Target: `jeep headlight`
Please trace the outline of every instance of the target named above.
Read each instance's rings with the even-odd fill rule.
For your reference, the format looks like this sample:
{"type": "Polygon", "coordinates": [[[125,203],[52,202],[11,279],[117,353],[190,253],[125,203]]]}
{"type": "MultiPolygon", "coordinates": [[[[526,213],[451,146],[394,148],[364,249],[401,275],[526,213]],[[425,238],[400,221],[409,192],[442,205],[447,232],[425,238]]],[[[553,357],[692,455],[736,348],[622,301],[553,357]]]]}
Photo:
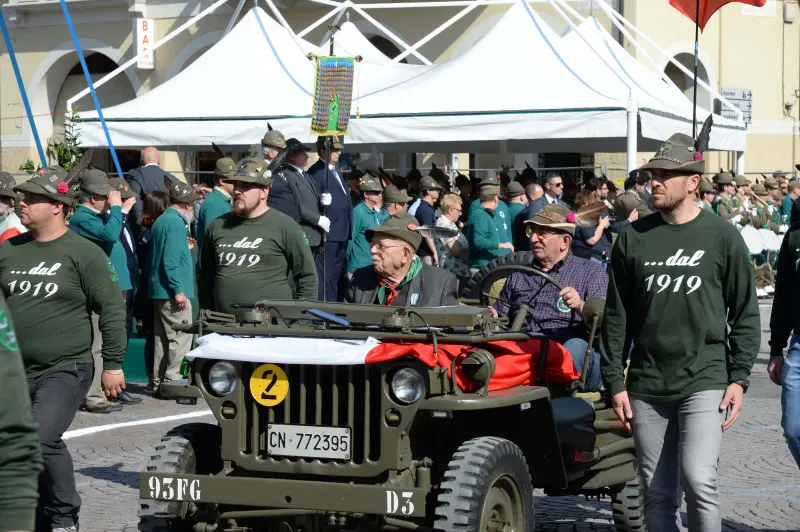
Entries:
{"type": "Polygon", "coordinates": [[[409,368],[402,368],[395,372],[391,381],[391,387],[392,393],[396,400],[401,403],[406,405],[414,403],[421,398],[424,390],[424,384],[421,375],[413,369],[409,368]]]}
{"type": "Polygon", "coordinates": [[[235,366],[229,362],[216,362],[211,367],[208,374],[208,382],[209,386],[214,393],[220,396],[226,396],[232,393],[236,386],[238,376],[235,366]]]}

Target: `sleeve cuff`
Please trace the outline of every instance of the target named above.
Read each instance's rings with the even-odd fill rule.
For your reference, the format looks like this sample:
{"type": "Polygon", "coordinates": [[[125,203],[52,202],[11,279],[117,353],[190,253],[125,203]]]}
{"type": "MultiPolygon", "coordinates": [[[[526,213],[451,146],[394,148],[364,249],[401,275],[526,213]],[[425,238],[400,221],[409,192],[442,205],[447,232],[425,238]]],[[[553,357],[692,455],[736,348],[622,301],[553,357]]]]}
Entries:
{"type": "Polygon", "coordinates": [[[607,387],[609,391],[609,396],[613,397],[613,396],[626,391],[626,389],[624,381],[613,381],[615,382],[607,383],[607,387]]]}
{"type": "Polygon", "coordinates": [[[36,506],[28,508],[28,507],[19,508],[21,507],[10,508],[6,507],[0,508],[0,530],[34,530],[36,511],[36,506]]]}
{"type": "Polygon", "coordinates": [[[106,370],[118,370],[122,368],[122,364],[119,362],[111,360],[108,360],[104,358],[103,363],[103,369],[106,370]]]}
{"type": "Polygon", "coordinates": [[[729,383],[735,382],[737,381],[748,380],[750,375],[750,371],[743,369],[735,369],[730,371],[729,378],[729,383]]]}

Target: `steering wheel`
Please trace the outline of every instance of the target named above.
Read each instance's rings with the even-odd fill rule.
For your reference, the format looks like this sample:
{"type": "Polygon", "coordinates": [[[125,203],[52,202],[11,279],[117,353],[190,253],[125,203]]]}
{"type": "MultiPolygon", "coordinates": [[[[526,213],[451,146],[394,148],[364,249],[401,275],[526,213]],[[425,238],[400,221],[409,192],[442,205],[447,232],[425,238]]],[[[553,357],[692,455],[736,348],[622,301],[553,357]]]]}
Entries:
{"type": "MultiPolygon", "coordinates": [[[[563,290],[563,286],[546,273],[541,270],[529,266],[517,265],[508,265],[500,266],[491,270],[487,275],[482,278],[478,286],[479,296],[481,305],[485,306],[489,306],[489,300],[492,296],[486,293],[486,289],[499,279],[508,276],[508,273],[521,272],[531,274],[542,278],[547,282],[554,285],[559,291],[563,290]]],[[[525,319],[530,311],[530,304],[535,296],[534,293],[528,302],[522,305],[515,316],[510,327],[510,331],[520,331],[525,319]]]]}

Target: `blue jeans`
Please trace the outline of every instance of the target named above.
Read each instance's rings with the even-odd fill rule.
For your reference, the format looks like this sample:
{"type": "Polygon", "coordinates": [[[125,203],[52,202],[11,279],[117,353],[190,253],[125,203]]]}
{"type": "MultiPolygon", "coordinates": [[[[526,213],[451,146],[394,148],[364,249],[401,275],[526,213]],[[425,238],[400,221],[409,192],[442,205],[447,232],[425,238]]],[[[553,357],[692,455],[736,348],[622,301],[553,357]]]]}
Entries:
{"type": "Polygon", "coordinates": [[[781,401],[782,405],[782,425],[789,448],[795,460],[800,468],[800,335],[793,333],[787,354],[785,358],[781,377],[782,387],[781,401]]]}
{"type": "Polygon", "coordinates": [[[679,484],[684,487],[687,506],[688,530],[702,532],[721,532],[721,522],[717,474],[722,434],[721,425],[727,413],[718,409],[724,390],[709,390],[695,393],[681,400],[665,401],[648,401],[631,396],[630,402],[633,415],[632,426],[639,472],[644,488],[645,518],[649,532],[677,532],[681,529],[677,496],[679,484]]]}
{"type": "MultiPolygon", "coordinates": [[[[586,387],[585,391],[596,391],[602,389],[603,385],[600,370],[600,360],[599,353],[593,348],[589,361],[588,375],[586,381],[586,387]]],[[[572,338],[562,344],[569,353],[573,360],[576,369],[583,375],[583,366],[588,342],[581,338],[572,338]]]]}

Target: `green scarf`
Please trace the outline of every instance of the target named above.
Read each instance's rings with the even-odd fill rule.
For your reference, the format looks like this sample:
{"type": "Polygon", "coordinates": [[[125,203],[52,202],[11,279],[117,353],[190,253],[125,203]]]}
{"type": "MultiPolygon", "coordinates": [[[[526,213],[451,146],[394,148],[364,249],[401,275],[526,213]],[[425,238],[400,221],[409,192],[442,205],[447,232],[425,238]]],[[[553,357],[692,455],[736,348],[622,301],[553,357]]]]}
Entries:
{"type": "Polygon", "coordinates": [[[381,305],[391,305],[397,296],[400,290],[420,274],[423,263],[416,254],[413,259],[410,267],[406,275],[402,281],[396,285],[389,280],[379,276],[380,286],[378,290],[378,303],[381,305]],[[389,293],[387,294],[387,289],[389,293]]]}

